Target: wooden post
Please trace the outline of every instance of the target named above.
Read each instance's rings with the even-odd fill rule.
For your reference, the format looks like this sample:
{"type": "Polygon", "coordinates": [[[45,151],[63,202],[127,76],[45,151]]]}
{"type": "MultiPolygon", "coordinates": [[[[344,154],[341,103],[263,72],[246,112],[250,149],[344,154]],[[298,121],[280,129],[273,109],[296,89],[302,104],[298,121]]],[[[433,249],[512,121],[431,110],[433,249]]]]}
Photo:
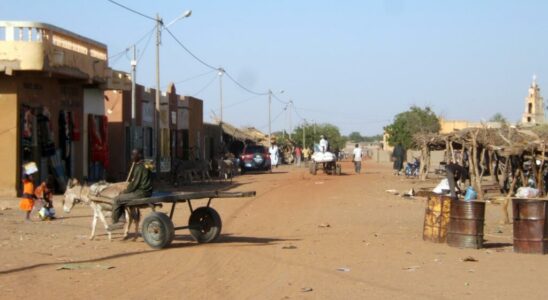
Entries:
{"type": "Polygon", "coordinates": [[[544,141],[541,146],[541,152],[542,156],[541,157],[541,161],[540,166],[538,170],[538,179],[537,188],[539,189],[540,195],[544,195],[544,177],[544,170],[546,146],[544,141]]]}

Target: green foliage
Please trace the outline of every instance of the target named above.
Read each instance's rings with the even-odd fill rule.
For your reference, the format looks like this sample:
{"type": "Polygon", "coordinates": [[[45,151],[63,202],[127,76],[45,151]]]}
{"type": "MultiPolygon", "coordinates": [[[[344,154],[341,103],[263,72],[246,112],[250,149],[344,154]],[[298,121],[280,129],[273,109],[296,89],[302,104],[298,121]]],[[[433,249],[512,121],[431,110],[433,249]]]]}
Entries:
{"type": "Polygon", "coordinates": [[[413,105],[409,110],[396,115],[393,123],[385,127],[385,132],[389,135],[388,142],[391,146],[401,143],[405,149],[414,148],[413,135],[420,133],[438,133],[440,129],[439,119],[433,111],[429,107],[421,108],[413,105]]]}
{"type": "Polygon", "coordinates": [[[364,136],[363,136],[358,132],[351,132],[348,136],[347,138],[348,140],[356,143],[361,142],[365,142],[370,143],[380,141],[382,140],[382,135],[364,136]]]}
{"type": "Polygon", "coordinates": [[[358,132],[354,131],[356,132],[351,132],[348,137],[349,140],[353,142],[362,142],[364,137],[358,132]]]}
{"type": "Polygon", "coordinates": [[[320,139],[320,135],[325,135],[330,144],[330,148],[333,149],[339,148],[340,149],[344,148],[346,143],[348,139],[340,134],[339,128],[337,126],[330,124],[327,123],[323,124],[310,124],[302,125],[296,128],[295,129],[292,135],[292,139],[298,146],[303,147],[303,128],[305,134],[306,146],[312,149],[314,143],[318,143],[320,139]]]}
{"type": "Polygon", "coordinates": [[[507,124],[508,122],[506,118],[500,113],[496,113],[488,120],[491,122],[498,122],[503,124],[507,124]]]}

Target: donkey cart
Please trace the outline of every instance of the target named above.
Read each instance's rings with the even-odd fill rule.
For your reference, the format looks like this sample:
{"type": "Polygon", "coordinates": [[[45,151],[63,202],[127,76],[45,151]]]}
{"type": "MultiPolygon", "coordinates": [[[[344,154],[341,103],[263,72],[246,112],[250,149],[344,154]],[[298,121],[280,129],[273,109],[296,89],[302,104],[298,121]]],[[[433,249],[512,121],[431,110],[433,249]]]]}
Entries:
{"type": "Polygon", "coordinates": [[[169,215],[161,212],[153,212],[146,216],[142,224],[142,235],[146,243],[151,247],[155,249],[161,249],[167,247],[172,243],[174,236],[176,230],[189,229],[191,236],[199,243],[208,243],[213,241],[220,235],[222,226],[221,218],[218,212],[210,206],[213,199],[220,198],[237,198],[252,197],[256,195],[256,191],[246,192],[229,192],[212,191],[208,192],[183,192],[173,193],[134,200],[129,206],[139,207],[145,205],[152,205],[162,203],[172,203],[169,215]],[[176,204],[186,202],[191,213],[188,222],[188,226],[175,227],[172,220],[174,213],[176,204]],[[192,200],[208,199],[207,205],[193,209],[192,200]]]}
{"type": "Polygon", "coordinates": [[[319,169],[323,169],[326,174],[333,175],[341,175],[341,165],[338,163],[335,155],[329,152],[315,152],[312,156],[310,167],[310,174],[315,175],[319,169]]]}

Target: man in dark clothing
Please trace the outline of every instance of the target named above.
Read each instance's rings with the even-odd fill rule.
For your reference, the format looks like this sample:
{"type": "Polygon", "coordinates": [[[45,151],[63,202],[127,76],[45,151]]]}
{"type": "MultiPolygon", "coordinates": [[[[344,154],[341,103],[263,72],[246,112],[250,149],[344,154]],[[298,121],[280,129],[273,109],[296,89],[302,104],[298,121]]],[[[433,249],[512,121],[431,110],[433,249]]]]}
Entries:
{"type": "Polygon", "coordinates": [[[403,162],[405,158],[405,151],[401,143],[398,143],[395,147],[392,154],[393,166],[394,174],[396,175],[400,175],[400,171],[402,170],[403,166],[403,162]]]}
{"type": "Polygon", "coordinates": [[[112,210],[112,219],[113,225],[119,222],[120,217],[124,214],[124,209],[126,205],[132,202],[132,200],[142,198],[148,197],[152,195],[152,184],[151,171],[146,167],[142,157],[142,150],[138,149],[134,149],[132,152],[132,160],[134,164],[129,185],[121,194],[114,199],[112,210]]]}
{"type": "Polygon", "coordinates": [[[447,177],[450,189],[451,197],[456,199],[458,193],[463,194],[458,184],[459,180],[460,181],[464,182],[469,179],[469,173],[468,169],[452,162],[447,164],[445,168],[446,169],[447,177]]]}

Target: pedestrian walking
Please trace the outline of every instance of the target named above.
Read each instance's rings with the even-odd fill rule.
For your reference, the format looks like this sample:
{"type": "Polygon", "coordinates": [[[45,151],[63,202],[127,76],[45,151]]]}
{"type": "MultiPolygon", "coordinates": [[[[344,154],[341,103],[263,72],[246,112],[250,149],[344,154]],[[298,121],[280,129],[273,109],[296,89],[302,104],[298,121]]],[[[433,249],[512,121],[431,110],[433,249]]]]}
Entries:
{"type": "Polygon", "coordinates": [[[394,175],[398,175],[399,176],[403,167],[403,163],[405,156],[405,151],[401,143],[398,143],[395,147],[393,152],[392,155],[393,165],[394,175]]]}
{"type": "Polygon", "coordinates": [[[269,148],[269,151],[271,163],[271,169],[273,168],[277,168],[279,161],[279,149],[275,142],[272,142],[272,144],[269,148]]]}
{"type": "Polygon", "coordinates": [[[30,216],[32,209],[33,211],[35,197],[34,192],[34,187],[33,178],[32,174],[36,173],[38,170],[35,163],[31,162],[26,164],[23,166],[24,172],[23,185],[23,189],[22,198],[19,204],[20,209],[25,212],[25,220],[30,222],[30,216]]]}
{"type": "Polygon", "coordinates": [[[362,149],[359,146],[359,144],[355,144],[355,148],[353,151],[353,160],[355,168],[355,173],[358,174],[361,172],[362,153],[362,149]]]}
{"type": "Polygon", "coordinates": [[[297,167],[300,167],[301,165],[302,155],[302,151],[300,147],[298,145],[295,149],[295,153],[296,163],[297,167]]]}

